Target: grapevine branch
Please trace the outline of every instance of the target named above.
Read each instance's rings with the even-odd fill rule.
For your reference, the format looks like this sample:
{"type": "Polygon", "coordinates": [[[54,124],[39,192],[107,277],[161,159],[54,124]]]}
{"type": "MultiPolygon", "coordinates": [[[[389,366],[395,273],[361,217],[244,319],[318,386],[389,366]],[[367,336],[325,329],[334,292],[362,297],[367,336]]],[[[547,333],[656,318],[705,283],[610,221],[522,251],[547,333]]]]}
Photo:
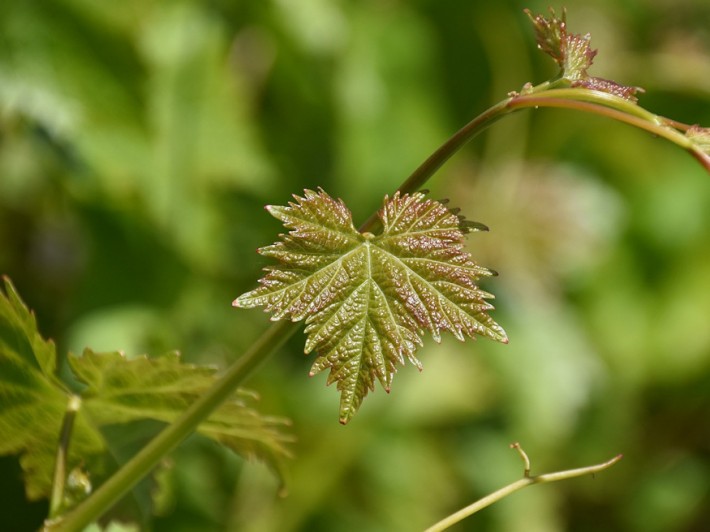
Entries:
{"type": "MultiPolygon", "coordinates": [[[[437,170],[468,142],[498,120],[516,111],[527,108],[550,107],[574,109],[618,120],[652,133],[673,142],[689,152],[710,172],[710,156],[679,131],[687,127],[671,120],[660,117],[626,100],[604,92],[581,88],[558,88],[552,83],[545,83],[522,94],[513,94],[480,114],[453,135],[414,171],[398,189],[402,193],[413,192],[420,189],[437,170]]],[[[273,353],[299,326],[288,321],[281,321],[271,326],[251,348],[228,369],[223,380],[180,418],[161,433],[111,478],[61,520],[54,524],[53,530],[79,530],[99,517],[123,495],[152,470],[162,457],[188,435],[250,374],[251,370],[273,353]]],[[[375,213],[358,229],[362,232],[374,230],[378,222],[375,213]]]]}
{"type": "MultiPolygon", "coordinates": [[[[710,145],[710,133],[706,129],[686,125],[651,113],[629,99],[592,88],[603,86],[603,80],[587,77],[586,71],[596,51],[584,50],[587,62],[583,69],[571,77],[560,77],[534,87],[526,85],[520,93],[513,93],[472,120],[452,136],[416,169],[397,190],[403,194],[418,191],[441,166],[468,142],[499,119],[523,109],[545,107],[571,109],[602,116],[626,123],[672,142],[689,152],[710,173],[710,156],[707,145],[710,145]],[[693,132],[700,137],[698,142],[685,133],[693,132]]],[[[67,514],[48,525],[49,530],[79,531],[102,515],[123,495],[153,469],[160,459],[186,437],[243,382],[246,377],[296,331],[299,325],[288,321],[281,321],[272,325],[253,346],[226,371],[222,380],[189,409],[174,423],[170,425],[90,496],[67,514]]],[[[602,464],[581,469],[524,478],[474,504],[483,507],[527,485],[570,478],[603,470],[619,460],[620,456],[602,464]]],[[[359,227],[361,232],[373,231],[379,223],[376,212],[359,227]]],[[[615,84],[615,88],[628,96],[633,90],[615,84]]],[[[552,12],[554,24],[564,24],[564,19],[557,19],[552,12]]],[[[531,17],[537,25],[540,21],[537,17],[531,17]]],[[[580,36],[565,36],[574,39],[580,36]]]]}
{"type": "MultiPolygon", "coordinates": [[[[623,98],[602,91],[582,88],[559,88],[557,83],[545,82],[520,94],[514,93],[491,107],[473,119],[453,135],[416,169],[397,190],[403,193],[413,192],[420,189],[436,171],[440,168],[458,151],[471,140],[494,123],[511,113],[524,109],[541,107],[571,109],[606,117],[638,128],[670,141],[689,152],[710,174],[710,155],[683,133],[693,127],[655,114],[623,98]]],[[[370,231],[377,226],[377,214],[373,213],[360,227],[360,231],[370,231]]]]}

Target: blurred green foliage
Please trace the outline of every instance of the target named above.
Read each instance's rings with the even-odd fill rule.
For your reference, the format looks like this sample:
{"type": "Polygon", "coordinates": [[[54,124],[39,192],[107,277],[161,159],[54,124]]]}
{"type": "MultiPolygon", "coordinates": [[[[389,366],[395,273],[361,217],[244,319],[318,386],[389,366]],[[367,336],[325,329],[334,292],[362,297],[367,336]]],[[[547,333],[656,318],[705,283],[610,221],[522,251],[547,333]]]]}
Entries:
{"type": "MultiPolygon", "coordinates": [[[[0,4],[0,271],[8,275],[60,352],[121,349],[131,355],[180,349],[188,361],[226,366],[269,324],[262,312],[231,309],[231,300],[254,285],[265,262],[253,250],[274,240],[279,226],[261,210],[265,203],[284,204],[290,194],[318,186],[345,200],[361,222],[432,150],[470,118],[528,81],[539,82],[556,73],[551,61],[536,50],[524,6],[541,13],[546,2],[281,0],[127,1],[117,7],[86,0],[8,1],[0,4]]],[[[310,380],[300,334],[247,384],[262,395],[261,410],[293,418],[297,436],[288,498],[276,498],[276,482],[263,466],[246,464],[216,445],[192,438],[174,454],[174,466],[161,474],[161,500],[154,530],[415,530],[520,476],[522,467],[508,443],[521,440],[533,461],[533,473],[595,463],[622,452],[626,459],[602,475],[527,490],[491,507],[459,528],[496,531],[621,530],[652,532],[705,529],[710,516],[710,177],[681,150],[624,125],[569,112],[542,110],[518,114],[498,124],[451,161],[430,184],[435,197],[451,197],[469,218],[486,223],[493,231],[469,237],[472,256],[501,273],[484,287],[498,295],[495,319],[507,329],[511,344],[442,342],[422,349],[423,373],[403,368],[390,397],[376,392],[352,424],[340,427],[334,414],[338,395],[318,377],[310,380]]],[[[592,34],[592,45],[600,50],[591,73],[647,89],[639,102],[650,110],[686,122],[710,125],[710,6],[702,0],[567,1],[570,30],[592,34]]],[[[0,515],[7,530],[35,529],[46,515],[46,505],[22,502],[17,460],[0,460],[0,515]]]]}

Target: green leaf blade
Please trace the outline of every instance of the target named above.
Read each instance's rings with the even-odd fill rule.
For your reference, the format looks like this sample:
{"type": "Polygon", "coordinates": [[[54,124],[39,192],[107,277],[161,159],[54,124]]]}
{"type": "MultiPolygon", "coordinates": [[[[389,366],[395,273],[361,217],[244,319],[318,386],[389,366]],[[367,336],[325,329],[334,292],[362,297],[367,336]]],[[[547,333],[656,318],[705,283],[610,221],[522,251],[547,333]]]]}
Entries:
{"type": "MultiPolygon", "coordinates": [[[[77,377],[86,384],[83,412],[96,427],[145,419],[151,419],[168,423],[172,422],[213,385],[218,376],[216,369],[183,363],[176,352],[162,357],[139,357],[129,360],[119,352],[97,353],[87,349],[81,356],[70,356],[70,364],[77,377]]],[[[225,445],[246,458],[257,458],[263,460],[283,478],[284,461],[289,455],[287,444],[292,438],[281,429],[289,423],[285,420],[260,415],[251,405],[254,395],[239,389],[232,398],[225,403],[198,427],[198,432],[225,445]]]]}
{"type": "Polygon", "coordinates": [[[493,273],[474,262],[463,247],[465,233],[486,227],[467,221],[440,202],[426,199],[421,192],[387,197],[379,214],[383,229],[381,235],[361,234],[354,229],[351,216],[341,200],[334,200],[319,188],[318,192],[309,191],[285,207],[269,207],[269,211],[291,230],[279,242],[261,249],[262,254],[278,260],[279,265],[268,267],[257,288],[237,298],[233,305],[241,307],[263,306],[276,319],[306,320],[306,353],[316,350],[318,355],[311,368],[311,376],[329,368],[328,384],[335,382],[340,393],[340,422],[347,423],[357,411],[364,397],[374,389],[377,380],[388,392],[398,365],[408,360],[421,370],[421,364],[415,355],[424,331],[429,331],[437,342],[447,330],[460,340],[479,335],[507,343],[505,332],[487,313],[494,307],[487,301],[493,297],[478,287],[478,280],[493,273]]]}
{"type": "Polygon", "coordinates": [[[20,298],[11,282],[7,277],[3,277],[4,294],[0,291],[0,347],[7,357],[17,356],[26,363],[36,367],[40,372],[49,377],[53,375],[56,368],[56,355],[54,343],[43,339],[38,331],[35,317],[28,309],[20,298]]]}
{"type": "Polygon", "coordinates": [[[279,260],[280,266],[268,268],[269,274],[261,280],[258,288],[241,296],[234,301],[234,305],[242,308],[265,307],[265,311],[274,313],[273,320],[287,318],[298,321],[330,304],[334,298],[350,280],[343,264],[348,258],[348,252],[358,248],[362,238],[354,227],[350,213],[341,201],[334,200],[322,191],[317,192],[306,190],[303,198],[295,197],[298,203],[290,203],[288,207],[270,206],[266,209],[292,231],[287,235],[282,235],[282,241],[260,249],[259,254],[279,260]]]}
{"type": "MultiPolygon", "coordinates": [[[[53,342],[45,340],[38,331],[35,318],[20,298],[9,279],[4,278],[4,290],[0,290],[0,454],[19,454],[28,499],[35,500],[50,496],[56,453],[62,424],[70,394],[54,374],[56,363],[56,354],[53,342]]],[[[87,426],[84,419],[79,417],[76,422],[72,444],[68,460],[70,467],[77,467],[88,455],[103,451],[103,443],[99,435],[87,426]]]]}

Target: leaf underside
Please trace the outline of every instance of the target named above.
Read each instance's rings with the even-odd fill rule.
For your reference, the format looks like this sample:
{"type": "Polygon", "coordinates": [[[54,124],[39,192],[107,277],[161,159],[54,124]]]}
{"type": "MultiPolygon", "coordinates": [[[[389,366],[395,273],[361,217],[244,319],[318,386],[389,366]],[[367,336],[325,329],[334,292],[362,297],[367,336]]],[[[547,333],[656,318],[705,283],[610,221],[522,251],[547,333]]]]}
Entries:
{"type": "Polygon", "coordinates": [[[460,340],[478,335],[507,343],[505,332],[487,313],[494,307],[486,300],[494,298],[476,286],[479,278],[492,275],[491,271],[477,265],[463,248],[465,232],[483,226],[465,220],[440,202],[425,198],[423,192],[388,197],[378,215],[384,229],[377,235],[358,232],[353,225],[351,213],[343,203],[319,189],[306,191],[287,206],[268,206],[267,210],[290,230],[278,243],[259,249],[261,254],[278,260],[278,265],[268,267],[257,288],[237,298],[233,305],[245,308],[260,306],[273,313],[272,319],[305,320],[307,338],[304,352],[316,351],[318,355],[311,369],[311,375],[330,368],[327,384],[335,382],[340,393],[340,422],[347,423],[357,411],[363,399],[378,380],[388,392],[397,366],[408,360],[421,370],[421,365],[415,354],[425,330],[437,341],[446,330],[460,340]]]}

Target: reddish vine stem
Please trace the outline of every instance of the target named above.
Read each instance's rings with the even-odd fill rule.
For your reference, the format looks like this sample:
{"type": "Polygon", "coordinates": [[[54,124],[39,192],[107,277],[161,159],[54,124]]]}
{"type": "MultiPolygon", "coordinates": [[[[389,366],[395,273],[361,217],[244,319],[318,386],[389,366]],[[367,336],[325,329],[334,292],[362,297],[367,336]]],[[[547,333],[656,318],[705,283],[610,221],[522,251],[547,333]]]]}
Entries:
{"type": "Polygon", "coordinates": [[[691,126],[662,117],[656,117],[656,121],[651,121],[615,108],[590,102],[561,98],[549,97],[541,95],[513,97],[507,108],[514,110],[525,108],[550,107],[572,109],[600,115],[631,125],[660,137],[667,139],[683,148],[696,158],[705,169],[710,173],[710,156],[704,152],[687,137],[678,131],[687,131],[691,126]]]}
{"type": "MultiPolygon", "coordinates": [[[[550,84],[544,83],[524,94],[516,94],[499,102],[476,117],[454,134],[420,165],[397,190],[403,193],[416,191],[463,146],[498,120],[511,113],[522,109],[543,107],[571,109],[599,115],[634,126],[675,143],[687,151],[710,173],[710,155],[704,152],[690,139],[680,132],[689,130],[692,126],[656,115],[625,99],[599,91],[580,88],[550,88],[550,84]]],[[[373,213],[359,228],[360,232],[371,231],[378,226],[377,214],[373,213]]]]}

